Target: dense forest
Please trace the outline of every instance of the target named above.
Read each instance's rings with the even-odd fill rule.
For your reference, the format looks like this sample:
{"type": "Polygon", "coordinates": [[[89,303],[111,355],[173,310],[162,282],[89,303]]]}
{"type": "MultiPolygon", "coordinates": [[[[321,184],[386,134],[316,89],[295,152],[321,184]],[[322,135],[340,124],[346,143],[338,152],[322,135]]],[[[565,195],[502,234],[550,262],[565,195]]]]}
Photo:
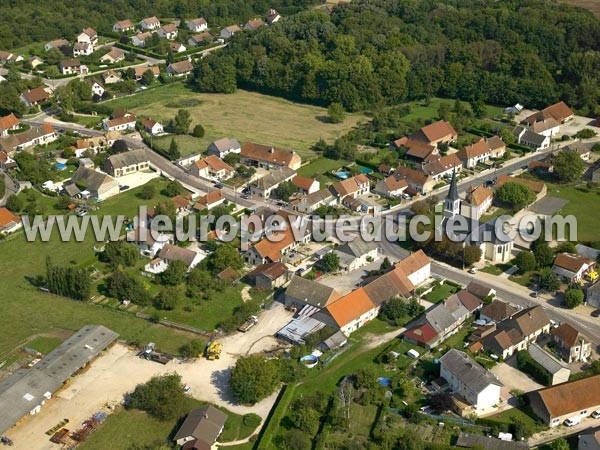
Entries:
{"type": "Polygon", "coordinates": [[[274,7],[284,14],[291,14],[313,3],[312,0],[137,0],[112,0],[108,1],[80,0],[53,0],[45,2],[36,0],[3,0],[0,18],[0,50],[8,50],[35,42],[42,42],[61,37],[71,37],[85,27],[93,27],[99,32],[112,30],[112,26],[116,21],[128,18],[135,21],[153,15],[163,18],[188,18],[205,17],[211,26],[225,26],[246,21],[251,18],[262,17],[269,8],[274,7]]]}
{"type": "Polygon", "coordinates": [[[204,91],[229,92],[237,86],[317,104],[342,103],[347,110],[355,111],[370,107],[437,95],[469,101],[481,101],[501,105],[513,104],[518,101],[530,107],[542,107],[560,98],[588,114],[597,113],[600,72],[600,22],[588,11],[545,0],[520,0],[496,2],[485,0],[354,0],[349,4],[338,6],[330,16],[314,9],[287,17],[270,27],[264,27],[251,35],[236,35],[225,51],[203,60],[196,72],[195,83],[197,88],[204,91]]]}

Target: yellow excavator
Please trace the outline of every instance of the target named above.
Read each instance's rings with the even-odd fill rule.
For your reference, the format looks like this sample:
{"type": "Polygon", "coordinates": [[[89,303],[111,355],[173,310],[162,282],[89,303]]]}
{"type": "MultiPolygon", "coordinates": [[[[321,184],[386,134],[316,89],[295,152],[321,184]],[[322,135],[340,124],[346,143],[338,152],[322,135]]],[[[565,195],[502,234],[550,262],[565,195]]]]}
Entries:
{"type": "Polygon", "coordinates": [[[219,341],[215,339],[215,334],[213,333],[205,348],[204,355],[208,360],[214,360],[219,359],[222,351],[222,345],[219,341]]]}

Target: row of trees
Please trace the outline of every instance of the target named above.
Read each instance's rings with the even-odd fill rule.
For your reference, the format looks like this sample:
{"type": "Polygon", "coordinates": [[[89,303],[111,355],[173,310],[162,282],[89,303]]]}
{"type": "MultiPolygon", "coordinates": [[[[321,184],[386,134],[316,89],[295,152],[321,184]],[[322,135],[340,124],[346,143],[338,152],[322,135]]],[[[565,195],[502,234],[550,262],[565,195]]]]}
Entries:
{"type": "Polygon", "coordinates": [[[475,103],[512,104],[519,101],[534,107],[541,107],[560,98],[577,107],[593,113],[597,108],[600,59],[600,23],[588,12],[563,5],[542,3],[536,0],[494,3],[474,1],[459,5],[450,0],[424,3],[417,8],[410,2],[389,2],[382,0],[363,0],[340,6],[329,16],[316,11],[307,11],[288,17],[273,27],[265,27],[250,35],[235,35],[226,51],[204,58],[195,74],[194,83],[200,90],[212,92],[231,92],[238,86],[318,104],[338,103],[350,111],[438,95],[451,98],[461,98],[475,103]]]}
{"type": "Polygon", "coordinates": [[[46,281],[48,290],[52,293],[78,300],[89,300],[91,289],[91,284],[90,277],[88,272],[75,266],[71,267],[63,267],[53,263],[49,256],[46,260],[46,281]]]}

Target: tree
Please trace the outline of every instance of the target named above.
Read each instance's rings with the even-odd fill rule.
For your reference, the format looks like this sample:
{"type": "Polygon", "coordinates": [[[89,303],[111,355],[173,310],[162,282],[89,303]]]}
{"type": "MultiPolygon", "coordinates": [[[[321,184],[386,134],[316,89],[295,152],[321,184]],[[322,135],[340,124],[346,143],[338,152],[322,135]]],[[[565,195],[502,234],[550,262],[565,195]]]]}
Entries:
{"type": "Polygon", "coordinates": [[[290,198],[297,190],[295,185],[290,181],[285,181],[281,183],[274,191],[278,198],[286,202],[288,202],[290,198]]]}
{"type": "Polygon", "coordinates": [[[557,291],[560,287],[560,281],[554,272],[549,268],[544,268],[540,273],[540,286],[548,291],[557,291]]]}
{"type": "Polygon", "coordinates": [[[579,180],[585,168],[585,164],[577,152],[566,149],[561,151],[553,158],[554,174],[561,182],[570,182],[579,180]]]}
{"type": "Polygon", "coordinates": [[[565,302],[568,307],[572,309],[583,304],[584,298],[584,294],[582,290],[578,288],[569,288],[565,293],[565,302]]]}
{"type": "Polygon", "coordinates": [[[515,259],[515,264],[518,266],[520,273],[523,273],[534,270],[536,267],[536,260],[534,254],[531,252],[525,251],[521,251],[515,259]]]}
{"type": "Polygon", "coordinates": [[[336,254],[332,252],[325,254],[322,260],[323,266],[325,271],[330,272],[334,272],[338,270],[339,270],[340,264],[339,256],[336,254]]]}
{"type": "Polygon", "coordinates": [[[177,181],[172,181],[167,184],[163,191],[163,194],[168,197],[175,197],[179,195],[182,195],[185,191],[185,190],[181,184],[177,181]]]}
{"type": "Polygon", "coordinates": [[[507,128],[501,128],[500,132],[500,136],[504,143],[508,146],[513,145],[516,141],[516,139],[513,133],[507,128]]]}
{"type": "Polygon", "coordinates": [[[469,266],[476,262],[480,261],[482,256],[482,252],[480,247],[475,245],[464,246],[463,255],[463,260],[465,265],[469,266]]]}
{"type": "Polygon", "coordinates": [[[590,139],[596,136],[596,132],[589,128],[585,128],[579,131],[573,136],[577,139],[590,139]]]}
{"type": "Polygon", "coordinates": [[[181,154],[179,150],[178,145],[174,138],[172,138],[169,147],[167,154],[170,160],[175,160],[181,157],[181,154]]]}
{"type": "Polygon", "coordinates": [[[516,440],[527,440],[532,435],[534,431],[531,425],[527,423],[522,419],[516,416],[512,416],[512,423],[510,427],[512,432],[515,436],[516,440]]]}
{"type": "Polygon", "coordinates": [[[250,355],[239,358],[231,372],[229,383],[234,398],[241,403],[248,404],[254,404],[265,398],[275,390],[279,381],[278,374],[278,369],[275,361],[266,359],[263,355],[250,355]]]}
{"type": "Polygon", "coordinates": [[[146,184],[138,195],[141,198],[147,200],[153,199],[156,193],[156,189],[154,185],[150,184],[146,184]]]}
{"type": "Polygon", "coordinates": [[[197,138],[201,138],[204,137],[205,133],[205,129],[204,128],[200,123],[193,128],[192,135],[197,138]]]}
{"type": "Polygon", "coordinates": [[[426,215],[429,211],[429,207],[428,203],[424,200],[418,202],[416,202],[411,205],[411,212],[415,215],[426,215]]]}
{"type": "Polygon", "coordinates": [[[181,376],[175,373],[161,376],[153,376],[146,384],[138,385],[130,396],[128,403],[128,408],[139,409],[145,411],[151,415],[162,421],[172,420],[178,418],[182,413],[185,406],[185,400],[184,387],[181,381],[181,376]]]}
{"type": "Polygon", "coordinates": [[[183,301],[183,292],[181,288],[177,286],[170,286],[162,289],[159,293],[154,300],[154,304],[158,309],[163,310],[172,310],[179,304],[183,301]]]}
{"type": "Polygon", "coordinates": [[[570,447],[566,439],[561,437],[550,443],[549,446],[552,450],[570,450],[570,447]]]}
{"type": "Polygon", "coordinates": [[[188,269],[188,265],[184,262],[179,260],[175,260],[170,262],[166,270],[160,274],[160,278],[161,284],[166,285],[174,286],[180,284],[184,281],[188,269]]]}
{"type": "Polygon", "coordinates": [[[453,409],[454,403],[452,397],[446,392],[438,392],[429,396],[429,402],[434,410],[439,413],[444,413],[453,409]]]}
{"type": "Polygon", "coordinates": [[[21,197],[18,196],[14,194],[11,194],[7,199],[6,204],[6,208],[12,212],[19,212],[23,209],[24,203],[21,197]]]}
{"type": "Polygon", "coordinates": [[[563,242],[558,245],[554,248],[555,253],[568,253],[577,254],[576,244],[572,242],[563,242]]]}
{"type": "Polygon", "coordinates": [[[384,304],[383,308],[381,309],[380,316],[385,320],[395,325],[397,325],[403,321],[408,315],[408,310],[407,306],[406,301],[398,297],[394,297],[384,304]]]}
{"type": "Polygon", "coordinates": [[[112,155],[120,153],[127,152],[129,149],[126,141],[120,139],[115,141],[108,152],[111,156],[112,155]]]}
{"type": "Polygon", "coordinates": [[[345,118],[345,111],[343,105],[339,103],[334,103],[329,104],[328,111],[328,116],[331,123],[342,123],[345,118]]]}
{"type": "Polygon", "coordinates": [[[114,268],[121,266],[126,267],[133,267],[138,260],[140,256],[138,248],[132,243],[124,241],[114,241],[106,244],[103,253],[103,259],[107,262],[114,268]]]}
{"type": "Polygon", "coordinates": [[[154,72],[150,69],[145,70],[143,73],[140,81],[143,85],[147,86],[151,85],[154,82],[155,78],[154,72]]]}
{"type": "Polygon", "coordinates": [[[46,282],[49,292],[77,300],[88,300],[91,292],[91,284],[90,277],[88,272],[76,266],[70,267],[62,267],[53,263],[49,256],[46,260],[46,282]]]}
{"type": "Polygon", "coordinates": [[[106,286],[108,295],[122,301],[127,300],[133,303],[142,306],[150,305],[151,298],[144,285],[136,275],[119,270],[115,270],[107,282],[107,286],[106,286]]]}
{"type": "Polygon", "coordinates": [[[540,268],[547,267],[551,265],[554,259],[554,253],[550,247],[549,247],[548,243],[544,241],[541,235],[540,238],[532,243],[531,248],[536,261],[537,267],[540,268]]]}
{"type": "Polygon", "coordinates": [[[284,441],[280,443],[285,450],[310,450],[312,447],[312,442],[310,437],[305,430],[295,429],[291,429],[283,436],[282,441],[284,441]]]}
{"type": "Polygon", "coordinates": [[[192,120],[189,111],[185,109],[179,109],[176,116],[172,122],[172,128],[174,133],[179,134],[187,134],[192,120]]]}
{"type": "Polygon", "coordinates": [[[508,182],[503,184],[501,188],[497,190],[496,197],[500,202],[509,205],[514,210],[519,210],[535,201],[536,195],[530,187],[516,182],[508,182]]]}
{"type": "Polygon", "coordinates": [[[237,248],[229,244],[222,244],[217,247],[213,253],[212,253],[206,258],[208,267],[211,272],[215,274],[220,272],[229,267],[235,270],[238,270],[242,268],[244,264],[243,258],[237,248]]]}
{"type": "Polygon", "coordinates": [[[205,343],[198,339],[194,339],[180,347],[179,351],[182,357],[187,358],[196,358],[201,356],[205,347],[205,343]]]}
{"type": "Polygon", "coordinates": [[[223,161],[232,166],[237,165],[240,161],[240,155],[236,153],[228,153],[223,159],[223,161]]]}

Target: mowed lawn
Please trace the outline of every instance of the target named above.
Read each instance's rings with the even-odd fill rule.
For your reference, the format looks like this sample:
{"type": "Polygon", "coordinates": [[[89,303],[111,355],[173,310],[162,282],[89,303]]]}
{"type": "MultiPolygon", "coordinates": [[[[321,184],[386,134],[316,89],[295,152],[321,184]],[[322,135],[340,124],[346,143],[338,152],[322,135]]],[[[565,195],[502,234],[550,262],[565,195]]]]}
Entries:
{"type": "MultiPolygon", "coordinates": [[[[442,104],[446,104],[451,109],[453,108],[455,101],[453,100],[434,97],[427,102],[423,101],[416,101],[408,103],[410,106],[411,112],[402,118],[403,120],[409,122],[415,121],[419,119],[428,120],[435,120],[438,116],[438,110],[442,104]]],[[[503,112],[502,108],[486,105],[486,109],[488,117],[494,117],[501,116],[503,112]]],[[[467,103],[463,102],[463,106],[467,106],[467,103]]]]}
{"type": "MultiPolygon", "coordinates": [[[[188,396],[181,410],[181,418],[173,420],[161,421],[140,410],[121,410],[114,414],[110,415],[97,431],[93,433],[81,447],[86,450],[105,449],[123,450],[131,448],[133,443],[142,446],[157,446],[161,444],[168,444],[189,411],[200,407],[205,404],[188,396]]],[[[219,407],[229,416],[219,440],[224,443],[248,437],[255,430],[244,425],[243,417],[219,407]]]]}
{"type": "MultiPolygon", "coordinates": [[[[139,115],[148,116],[165,123],[174,117],[180,107],[189,110],[193,120],[192,125],[201,124],[205,129],[205,137],[198,139],[187,136],[176,137],[181,153],[186,154],[205,150],[210,142],[223,137],[236,138],[241,141],[251,141],[295,150],[303,156],[315,155],[311,147],[321,138],[331,142],[361,121],[366,121],[367,117],[356,114],[348,114],[342,124],[332,124],[327,121],[327,109],[319,107],[297,103],[271,96],[240,90],[233,94],[206,94],[194,92],[181,83],[175,83],[105,103],[112,108],[127,108],[139,115]]],[[[155,139],[155,144],[161,147],[168,147],[171,137],[155,139]]]]}
{"type": "Polygon", "coordinates": [[[584,184],[578,185],[565,185],[548,183],[548,189],[547,196],[558,197],[568,200],[568,202],[561,210],[556,213],[564,216],[573,215],[577,218],[577,241],[582,242],[589,242],[600,241],[598,230],[598,225],[600,222],[600,210],[597,205],[600,201],[600,189],[596,188],[588,189],[584,184]]]}
{"type": "Polygon", "coordinates": [[[41,292],[29,282],[38,275],[45,274],[45,261],[49,255],[54,262],[67,266],[73,264],[86,266],[97,261],[93,248],[95,243],[90,233],[83,242],[61,242],[56,231],[49,242],[27,242],[23,233],[15,235],[6,241],[0,241],[0,309],[2,313],[2,327],[0,327],[0,363],[16,347],[32,336],[64,330],[72,333],[87,324],[102,324],[118,332],[123,340],[144,343],[151,341],[157,342],[162,349],[169,352],[177,352],[180,346],[189,341],[188,337],[183,333],[136,318],[133,314],[92,305],[41,292]]]}

